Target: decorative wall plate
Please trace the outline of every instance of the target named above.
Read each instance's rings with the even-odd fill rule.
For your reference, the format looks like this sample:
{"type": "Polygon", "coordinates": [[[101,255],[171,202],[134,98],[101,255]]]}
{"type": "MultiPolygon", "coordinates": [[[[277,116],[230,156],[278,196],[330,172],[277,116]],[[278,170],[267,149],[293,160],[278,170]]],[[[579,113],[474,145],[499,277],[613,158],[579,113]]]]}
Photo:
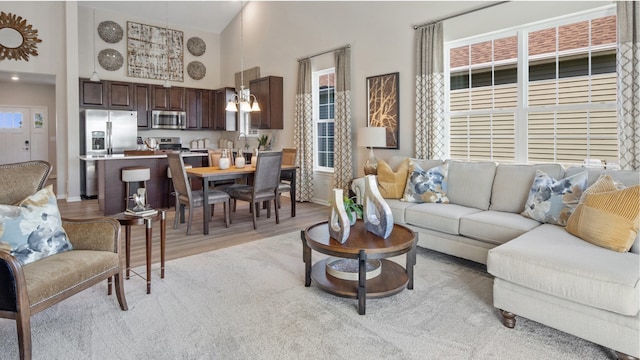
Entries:
{"type": "Polygon", "coordinates": [[[109,49],[104,49],[99,52],[98,57],[98,61],[101,66],[105,69],[109,71],[114,71],[119,69],[122,67],[124,58],[117,50],[108,48],[109,49]]]}
{"type": "Polygon", "coordinates": [[[206,45],[204,41],[200,38],[198,37],[192,37],[188,39],[187,44],[187,48],[190,53],[195,56],[200,56],[204,54],[206,50],[206,45]]]}
{"type": "Polygon", "coordinates": [[[199,80],[203,78],[206,74],[206,68],[204,64],[198,61],[193,61],[188,64],[187,68],[187,72],[191,78],[195,80],[199,80]]]}
{"type": "Polygon", "coordinates": [[[123,39],[123,29],[120,25],[113,21],[104,21],[99,24],[97,31],[101,39],[108,43],[116,43],[123,39]]]}

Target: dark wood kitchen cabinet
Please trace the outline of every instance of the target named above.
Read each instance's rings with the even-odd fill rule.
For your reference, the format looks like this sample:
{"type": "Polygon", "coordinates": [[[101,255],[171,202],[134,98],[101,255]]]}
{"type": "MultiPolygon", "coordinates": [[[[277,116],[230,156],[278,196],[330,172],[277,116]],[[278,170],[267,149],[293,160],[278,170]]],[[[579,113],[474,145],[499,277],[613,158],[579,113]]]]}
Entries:
{"type": "Polygon", "coordinates": [[[123,82],[105,81],[107,92],[107,108],[115,110],[133,110],[135,105],[134,84],[127,82],[123,82]]]}
{"type": "Polygon", "coordinates": [[[147,84],[133,84],[134,86],[135,105],[133,109],[137,111],[137,124],[138,128],[143,129],[148,129],[152,127],[150,122],[151,118],[150,93],[150,86],[147,84]]]}
{"type": "Polygon", "coordinates": [[[237,131],[237,112],[230,111],[226,111],[227,103],[235,97],[235,88],[226,87],[212,91],[214,98],[213,104],[210,104],[213,110],[212,115],[212,130],[229,131],[237,131]]]}
{"type": "Polygon", "coordinates": [[[80,97],[80,107],[85,108],[92,108],[116,110],[134,110],[135,104],[134,88],[133,83],[114,81],[102,81],[94,82],[87,79],[80,79],[79,93],[80,97]]]}
{"type": "Polygon", "coordinates": [[[152,85],[151,90],[151,106],[152,110],[182,111],[185,111],[185,88],[181,87],[174,87],[166,88],[161,85],[152,85]]]}
{"type": "Polygon", "coordinates": [[[250,116],[251,120],[251,127],[257,129],[283,129],[283,78],[275,76],[268,76],[250,81],[250,91],[256,98],[261,109],[259,112],[251,112],[250,116]]]}
{"type": "Polygon", "coordinates": [[[85,108],[107,108],[107,92],[106,85],[103,81],[98,82],[94,82],[87,79],[80,78],[79,85],[80,107],[85,108]]]}
{"type": "Polygon", "coordinates": [[[212,90],[186,88],[185,94],[186,92],[186,115],[187,129],[210,129],[211,109],[210,103],[212,90]]]}

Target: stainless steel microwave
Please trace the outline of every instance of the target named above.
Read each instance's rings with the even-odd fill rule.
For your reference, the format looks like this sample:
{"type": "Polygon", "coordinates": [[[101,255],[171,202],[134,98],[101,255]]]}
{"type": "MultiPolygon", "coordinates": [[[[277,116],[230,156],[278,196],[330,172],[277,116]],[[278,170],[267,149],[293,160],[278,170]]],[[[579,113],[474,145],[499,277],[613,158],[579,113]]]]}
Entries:
{"type": "Polygon", "coordinates": [[[186,129],[186,113],[179,111],[161,111],[154,110],[152,113],[152,120],[151,127],[158,129],[186,129]]]}

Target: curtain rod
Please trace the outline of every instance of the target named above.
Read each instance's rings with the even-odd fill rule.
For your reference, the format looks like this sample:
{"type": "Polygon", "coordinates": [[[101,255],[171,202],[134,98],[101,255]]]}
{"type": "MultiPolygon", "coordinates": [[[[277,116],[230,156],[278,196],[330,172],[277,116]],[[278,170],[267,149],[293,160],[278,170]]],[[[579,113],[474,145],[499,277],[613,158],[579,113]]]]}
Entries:
{"type": "Polygon", "coordinates": [[[303,60],[307,59],[321,55],[338,50],[351,47],[350,44],[347,44],[347,45],[323,51],[307,56],[299,58],[296,60],[299,62],[303,60]]]}
{"type": "Polygon", "coordinates": [[[448,16],[432,21],[419,25],[413,25],[413,29],[415,30],[421,27],[427,26],[435,23],[447,20],[454,18],[471,13],[489,8],[498,5],[509,2],[510,1],[501,1],[495,3],[468,10],[448,16]]]}

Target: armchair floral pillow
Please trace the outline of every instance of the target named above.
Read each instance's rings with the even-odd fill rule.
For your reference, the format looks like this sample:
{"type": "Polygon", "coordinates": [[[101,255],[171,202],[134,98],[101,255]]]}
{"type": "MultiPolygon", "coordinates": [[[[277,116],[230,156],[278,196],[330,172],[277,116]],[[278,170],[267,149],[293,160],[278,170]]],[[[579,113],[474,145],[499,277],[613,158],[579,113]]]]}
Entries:
{"type": "Polygon", "coordinates": [[[61,218],[51,184],[25,199],[18,206],[6,205],[0,205],[0,249],[11,253],[23,265],[60,252],[71,250],[72,246],[62,226],[61,218]]]}

